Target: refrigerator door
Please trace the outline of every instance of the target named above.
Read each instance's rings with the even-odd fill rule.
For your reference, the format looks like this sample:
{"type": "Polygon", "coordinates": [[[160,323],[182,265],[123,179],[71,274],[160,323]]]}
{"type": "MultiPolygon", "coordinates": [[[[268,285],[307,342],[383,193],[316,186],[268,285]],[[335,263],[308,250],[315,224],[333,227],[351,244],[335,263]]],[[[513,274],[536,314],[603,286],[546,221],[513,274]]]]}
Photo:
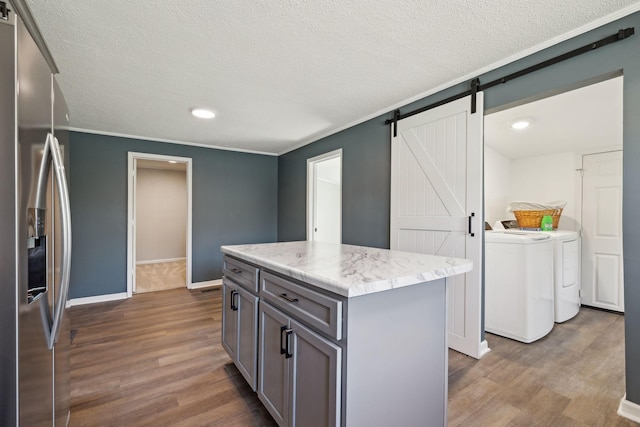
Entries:
{"type": "MultiPolygon", "coordinates": [[[[63,310],[58,339],[53,349],[54,353],[54,418],[56,426],[67,426],[70,413],[70,322],[66,307],[66,295],[58,304],[63,304],[63,310]]],[[[53,115],[54,136],[59,143],[68,179],[69,149],[69,123],[67,103],[54,76],[53,81],[54,98],[53,115]]],[[[57,299],[61,291],[60,287],[62,282],[63,256],[64,249],[61,239],[56,239],[53,250],[54,268],[54,274],[53,281],[54,285],[53,292],[57,299]]],[[[55,185],[52,190],[57,197],[54,197],[53,222],[55,235],[61,236],[64,232],[58,190],[55,185]]]]}
{"type": "Polygon", "coordinates": [[[16,237],[16,214],[15,193],[16,189],[15,99],[15,86],[14,61],[15,29],[13,25],[0,20],[0,219],[0,326],[0,343],[0,397],[0,426],[16,426],[16,326],[16,237]]]}
{"type": "Polygon", "coordinates": [[[38,180],[43,152],[51,127],[52,108],[51,99],[51,71],[19,17],[16,23],[17,31],[18,125],[18,218],[17,237],[18,275],[18,372],[19,390],[18,394],[20,425],[37,426],[51,426],[53,421],[53,353],[49,347],[47,326],[51,320],[51,315],[48,274],[46,262],[43,268],[41,257],[37,257],[38,248],[45,248],[51,236],[42,235],[41,225],[47,233],[46,212],[35,214],[38,180]]]}

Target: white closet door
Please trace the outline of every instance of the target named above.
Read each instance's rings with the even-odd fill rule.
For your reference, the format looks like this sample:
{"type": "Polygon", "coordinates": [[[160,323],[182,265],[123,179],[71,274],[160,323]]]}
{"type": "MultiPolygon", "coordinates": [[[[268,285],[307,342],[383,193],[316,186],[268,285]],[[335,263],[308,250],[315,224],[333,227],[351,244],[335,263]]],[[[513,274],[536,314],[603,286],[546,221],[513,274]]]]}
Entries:
{"type": "Polygon", "coordinates": [[[392,136],[391,231],[391,249],[409,251],[442,256],[471,259],[474,265],[473,270],[466,274],[448,278],[448,333],[449,347],[476,358],[482,356],[481,326],[482,229],[483,159],[483,94],[478,92],[476,113],[470,114],[471,98],[467,97],[402,120],[398,122],[397,137],[392,136]]]}
{"type": "Polygon", "coordinates": [[[622,224],[622,151],[616,151],[583,156],[582,256],[582,277],[581,304],[623,312],[624,308],[622,224]]]}

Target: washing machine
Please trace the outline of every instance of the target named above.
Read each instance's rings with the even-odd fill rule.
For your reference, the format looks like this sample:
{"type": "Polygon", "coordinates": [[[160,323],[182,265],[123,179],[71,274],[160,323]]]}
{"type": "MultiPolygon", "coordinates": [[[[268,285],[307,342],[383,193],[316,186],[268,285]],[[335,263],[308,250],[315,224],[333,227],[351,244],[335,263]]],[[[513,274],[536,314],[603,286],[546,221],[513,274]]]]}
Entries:
{"type": "Polygon", "coordinates": [[[545,336],[554,328],[554,245],[556,241],[547,233],[506,230],[504,231],[485,231],[485,331],[527,343],[535,341],[545,336]]]}
{"type": "Polygon", "coordinates": [[[580,277],[581,273],[580,264],[581,257],[580,252],[580,238],[578,232],[572,231],[558,231],[543,232],[549,235],[554,242],[554,319],[556,323],[562,323],[572,318],[578,314],[580,307],[580,277]]]}

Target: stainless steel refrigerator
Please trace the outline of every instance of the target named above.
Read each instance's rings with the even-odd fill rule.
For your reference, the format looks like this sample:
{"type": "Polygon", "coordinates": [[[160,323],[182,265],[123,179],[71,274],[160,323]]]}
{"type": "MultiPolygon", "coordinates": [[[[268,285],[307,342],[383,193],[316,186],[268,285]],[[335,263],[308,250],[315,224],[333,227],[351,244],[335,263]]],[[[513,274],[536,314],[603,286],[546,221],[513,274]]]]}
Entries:
{"type": "Polygon", "coordinates": [[[14,4],[0,2],[0,374],[0,426],[66,426],[69,419],[69,360],[70,340],[69,321],[66,311],[71,261],[71,220],[65,161],[69,158],[67,106],[53,74],[56,68],[24,1],[15,0],[14,4]]]}

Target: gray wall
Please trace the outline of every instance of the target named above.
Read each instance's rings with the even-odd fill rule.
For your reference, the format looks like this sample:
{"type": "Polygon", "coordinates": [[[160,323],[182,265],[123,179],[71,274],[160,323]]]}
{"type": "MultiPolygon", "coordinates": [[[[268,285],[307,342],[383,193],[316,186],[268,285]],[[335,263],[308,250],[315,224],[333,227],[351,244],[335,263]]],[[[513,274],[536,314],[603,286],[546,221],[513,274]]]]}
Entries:
{"type": "MultiPolygon", "coordinates": [[[[624,73],[624,223],[626,380],[628,400],[640,404],[640,294],[640,227],[636,224],[640,213],[640,168],[636,166],[640,161],[640,33],[631,38],[588,53],[489,90],[485,94],[485,109],[491,108],[549,91],[560,89],[590,78],[621,69],[624,73]]],[[[278,239],[285,240],[305,239],[306,158],[343,147],[343,242],[363,244],[388,248],[389,236],[390,130],[383,123],[392,114],[387,114],[316,142],[279,157],[278,239]]],[[[640,13],[637,13],[480,76],[481,82],[487,82],[616,33],[620,29],[633,26],[640,32],[640,13]]],[[[462,84],[402,108],[403,112],[440,100],[468,89],[468,84],[462,84]]],[[[380,82],[388,86],[394,82],[380,82]]]]}
{"type": "Polygon", "coordinates": [[[380,118],[349,129],[281,156],[278,161],[278,241],[306,240],[306,159],[340,148],[343,148],[342,185],[342,243],[384,248],[389,248],[390,184],[390,149],[389,130],[384,124],[385,118],[380,118]]]}
{"type": "Polygon", "coordinates": [[[189,157],[193,158],[192,192],[192,282],[198,282],[221,278],[222,256],[220,252],[220,245],[231,244],[273,242],[277,236],[277,158],[268,156],[75,132],[71,132],[70,195],[73,226],[73,258],[70,291],[70,298],[76,298],[125,292],[127,263],[127,157],[129,151],[189,157]]]}

